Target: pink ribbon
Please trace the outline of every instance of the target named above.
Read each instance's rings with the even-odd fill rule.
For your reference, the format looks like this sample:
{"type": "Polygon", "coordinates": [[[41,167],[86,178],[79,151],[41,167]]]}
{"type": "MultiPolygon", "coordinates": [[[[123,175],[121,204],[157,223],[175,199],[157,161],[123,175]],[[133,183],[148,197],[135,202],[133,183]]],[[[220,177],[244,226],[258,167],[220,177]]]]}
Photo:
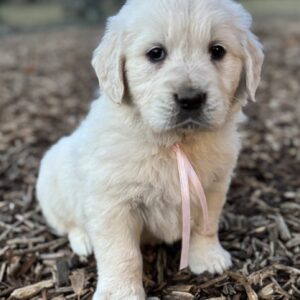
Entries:
{"type": "Polygon", "coordinates": [[[186,155],[180,148],[179,144],[177,144],[172,147],[176,154],[179,174],[181,192],[182,202],[182,221],[183,225],[182,232],[182,244],[180,264],[180,270],[185,269],[188,265],[189,247],[190,243],[191,227],[191,211],[189,183],[189,179],[192,184],[195,190],[196,194],[199,199],[203,214],[204,231],[207,231],[209,227],[209,222],[208,209],[207,202],[204,190],[200,180],[186,155]]]}

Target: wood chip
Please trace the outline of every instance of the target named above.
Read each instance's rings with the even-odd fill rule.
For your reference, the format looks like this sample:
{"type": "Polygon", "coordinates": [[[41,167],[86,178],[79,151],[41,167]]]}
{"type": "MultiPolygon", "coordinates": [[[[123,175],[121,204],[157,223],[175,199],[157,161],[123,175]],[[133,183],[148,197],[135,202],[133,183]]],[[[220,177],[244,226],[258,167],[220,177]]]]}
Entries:
{"type": "Polygon", "coordinates": [[[68,286],[69,284],[69,276],[70,272],[69,268],[68,261],[64,259],[59,259],[56,261],[57,275],[57,286],[60,287],[68,286]]]}
{"type": "Polygon", "coordinates": [[[48,289],[53,287],[55,285],[54,284],[53,280],[46,280],[48,281],[44,281],[31,285],[21,288],[15,290],[11,295],[12,298],[19,299],[29,299],[34,296],[41,292],[44,289],[48,289]]]}
{"type": "Polygon", "coordinates": [[[180,300],[190,300],[194,299],[194,296],[192,294],[183,292],[175,292],[175,291],[171,293],[170,298],[165,297],[167,298],[165,299],[180,300]]]}

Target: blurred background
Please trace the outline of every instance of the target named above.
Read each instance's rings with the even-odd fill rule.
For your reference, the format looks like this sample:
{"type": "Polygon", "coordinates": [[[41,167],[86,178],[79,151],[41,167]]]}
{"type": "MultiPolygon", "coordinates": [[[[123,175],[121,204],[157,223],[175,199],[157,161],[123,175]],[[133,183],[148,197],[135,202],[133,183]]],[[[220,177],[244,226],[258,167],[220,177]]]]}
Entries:
{"type": "Polygon", "coordinates": [[[112,13],[124,2],[121,0],[112,0],[108,1],[92,0],[56,0],[52,1],[36,0],[0,0],[0,25],[2,28],[2,32],[8,32],[22,30],[37,30],[49,26],[60,26],[69,24],[89,24],[103,21],[107,15],[112,13]]]}
{"type": "MultiPolygon", "coordinates": [[[[121,6],[123,0],[0,0],[0,300],[8,299],[12,292],[21,287],[53,279],[51,287],[27,298],[33,300],[49,299],[62,300],[91,299],[97,278],[94,259],[77,258],[70,249],[67,239],[53,235],[41,214],[35,198],[35,184],[41,158],[47,149],[60,138],[74,130],[86,114],[98,88],[98,82],[90,63],[93,50],[98,44],[103,31],[104,20],[121,6]]],[[[178,273],[180,245],[149,247],[144,248],[144,285],[148,294],[164,300],[185,299],[238,299],[300,299],[300,110],[300,0],[243,0],[242,2],[254,16],[253,29],[264,45],[266,57],[256,103],[249,104],[245,110],[248,120],[242,127],[243,147],[220,226],[220,235],[223,245],[233,255],[234,265],[230,272],[220,276],[195,276],[188,272],[178,273]]]]}
{"type": "MultiPolygon", "coordinates": [[[[0,0],[0,32],[4,33],[23,30],[40,30],[46,27],[63,25],[78,24],[89,24],[103,21],[107,16],[115,12],[124,2],[124,0],[54,0],[50,1],[42,0],[0,0]]],[[[242,0],[241,2],[252,12],[258,17],[266,16],[271,17],[284,17],[295,18],[299,17],[300,11],[300,0],[242,0]]]]}

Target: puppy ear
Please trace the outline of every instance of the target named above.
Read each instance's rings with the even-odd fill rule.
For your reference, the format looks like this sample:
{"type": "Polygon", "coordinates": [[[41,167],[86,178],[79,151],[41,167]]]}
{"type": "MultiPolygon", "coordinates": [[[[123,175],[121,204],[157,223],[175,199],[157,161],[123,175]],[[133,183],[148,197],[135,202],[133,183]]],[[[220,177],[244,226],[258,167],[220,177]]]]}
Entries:
{"type": "Polygon", "coordinates": [[[255,97],[256,93],[261,77],[261,71],[264,59],[263,48],[261,44],[253,33],[249,31],[247,34],[247,39],[243,43],[244,53],[245,57],[244,68],[244,72],[243,76],[245,81],[245,90],[247,95],[250,100],[256,102],[255,97]]]}
{"type": "Polygon", "coordinates": [[[124,59],[122,55],[122,32],[118,28],[114,28],[113,17],[109,20],[105,34],[100,44],[94,52],[92,64],[96,72],[98,78],[101,91],[112,101],[120,105],[123,99],[125,87],[124,86],[124,59]]]}

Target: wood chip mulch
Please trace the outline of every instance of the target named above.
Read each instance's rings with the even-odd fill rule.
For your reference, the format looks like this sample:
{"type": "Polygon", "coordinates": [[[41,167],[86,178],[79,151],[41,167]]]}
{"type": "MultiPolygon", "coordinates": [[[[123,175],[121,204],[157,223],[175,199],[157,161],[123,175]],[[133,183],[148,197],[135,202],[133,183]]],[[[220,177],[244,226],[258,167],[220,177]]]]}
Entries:
{"type": "MultiPolygon", "coordinates": [[[[96,284],[96,271],[94,258],[85,259],[72,254],[66,238],[55,237],[47,227],[36,203],[34,188],[40,159],[47,148],[63,135],[71,132],[86,113],[97,86],[97,82],[90,64],[91,52],[98,42],[100,31],[92,28],[66,28],[59,31],[11,36],[0,39],[0,285],[0,300],[9,299],[91,299],[96,284]]],[[[282,32],[261,26],[257,30],[266,48],[266,62],[257,103],[249,106],[246,111],[249,119],[242,129],[244,147],[232,185],[221,225],[221,241],[233,255],[234,267],[221,276],[193,276],[188,271],[178,272],[180,245],[144,248],[144,284],[149,295],[155,299],[233,299],[300,299],[300,100],[300,30],[289,30],[287,25],[282,32]]]]}

